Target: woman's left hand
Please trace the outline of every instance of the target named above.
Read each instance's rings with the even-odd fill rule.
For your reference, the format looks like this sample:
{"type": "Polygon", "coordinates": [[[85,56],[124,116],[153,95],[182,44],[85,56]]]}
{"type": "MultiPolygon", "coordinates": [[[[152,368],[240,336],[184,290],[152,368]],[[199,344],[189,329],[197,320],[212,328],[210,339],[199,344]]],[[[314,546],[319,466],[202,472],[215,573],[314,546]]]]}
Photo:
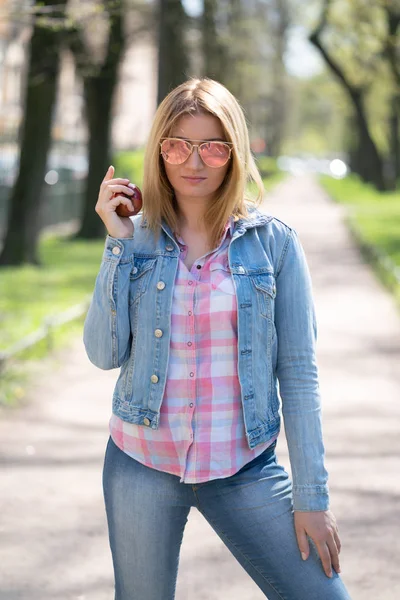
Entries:
{"type": "Polygon", "coordinates": [[[330,510],[325,511],[294,511],[294,522],[298,545],[303,559],[306,560],[309,555],[309,543],[307,539],[307,535],[313,540],[316,545],[325,573],[328,577],[332,577],[332,565],[337,572],[340,572],[339,559],[339,555],[341,547],[335,516],[330,510]]]}

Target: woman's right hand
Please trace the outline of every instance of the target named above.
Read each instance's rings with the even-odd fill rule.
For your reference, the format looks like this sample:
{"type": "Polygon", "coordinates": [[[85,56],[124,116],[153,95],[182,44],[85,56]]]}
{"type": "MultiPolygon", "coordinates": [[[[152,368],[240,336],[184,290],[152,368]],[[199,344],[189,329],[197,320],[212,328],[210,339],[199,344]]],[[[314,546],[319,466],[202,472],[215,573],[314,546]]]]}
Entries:
{"type": "Polygon", "coordinates": [[[125,204],[132,212],[134,208],[132,201],[122,195],[113,195],[120,193],[129,194],[130,196],[134,193],[132,189],[128,187],[129,179],[116,178],[112,179],[115,172],[114,166],[110,166],[101,184],[98,199],[95,208],[96,213],[98,214],[104,223],[108,233],[111,237],[120,238],[129,238],[133,237],[134,229],[133,223],[129,217],[120,217],[116,212],[116,208],[121,204],[125,204]]]}

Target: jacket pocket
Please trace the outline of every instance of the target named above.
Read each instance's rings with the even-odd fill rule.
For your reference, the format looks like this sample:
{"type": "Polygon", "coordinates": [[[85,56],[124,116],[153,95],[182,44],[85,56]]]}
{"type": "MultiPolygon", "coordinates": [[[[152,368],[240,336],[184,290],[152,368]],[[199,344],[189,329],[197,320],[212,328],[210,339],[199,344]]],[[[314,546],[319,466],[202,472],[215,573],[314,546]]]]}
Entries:
{"type": "Polygon", "coordinates": [[[276,285],[275,277],[273,273],[264,273],[262,274],[252,275],[251,278],[253,284],[256,290],[258,305],[260,313],[263,317],[274,321],[275,309],[276,285]]]}
{"type": "Polygon", "coordinates": [[[134,260],[133,266],[130,273],[130,299],[129,304],[130,306],[139,300],[140,297],[146,292],[152,269],[154,268],[156,262],[156,258],[152,259],[135,257],[134,260]]]}

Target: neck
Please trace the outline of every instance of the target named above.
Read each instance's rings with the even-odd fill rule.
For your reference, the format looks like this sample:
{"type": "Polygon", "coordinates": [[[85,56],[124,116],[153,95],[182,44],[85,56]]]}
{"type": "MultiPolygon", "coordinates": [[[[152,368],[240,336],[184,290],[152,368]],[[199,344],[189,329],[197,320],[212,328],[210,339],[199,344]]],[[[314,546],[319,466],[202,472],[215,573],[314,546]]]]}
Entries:
{"type": "Polygon", "coordinates": [[[178,201],[178,226],[180,231],[184,230],[199,233],[206,233],[206,227],[204,223],[204,218],[206,206],[202,198],[191,198],[189,202],[178,201]]]}

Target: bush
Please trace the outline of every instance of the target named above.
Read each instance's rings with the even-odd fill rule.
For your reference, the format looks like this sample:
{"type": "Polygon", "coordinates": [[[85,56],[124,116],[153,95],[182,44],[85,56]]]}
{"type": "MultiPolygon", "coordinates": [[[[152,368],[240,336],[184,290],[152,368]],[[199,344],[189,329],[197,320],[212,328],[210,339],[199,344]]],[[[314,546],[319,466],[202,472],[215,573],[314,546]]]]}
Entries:
{"type": "Polygon", "coordinates": [[[260,172],[262,179],[266,178],[271,177],[277,174],[280,170],[278,169],[277,162],[276,158],[271,157],[263,155],[260,155],[255,157],[256,164],[260,172]]]}
{"type": "Polygon", "coordinates": [[[113,164],[115,168],[116,177],[129,178],[131,182],[141,187],[143,180],[144,154],[144,149],[140,149],[133,151],[120,151],[115,154],[113,160],[114,160],[113,164]]]}

